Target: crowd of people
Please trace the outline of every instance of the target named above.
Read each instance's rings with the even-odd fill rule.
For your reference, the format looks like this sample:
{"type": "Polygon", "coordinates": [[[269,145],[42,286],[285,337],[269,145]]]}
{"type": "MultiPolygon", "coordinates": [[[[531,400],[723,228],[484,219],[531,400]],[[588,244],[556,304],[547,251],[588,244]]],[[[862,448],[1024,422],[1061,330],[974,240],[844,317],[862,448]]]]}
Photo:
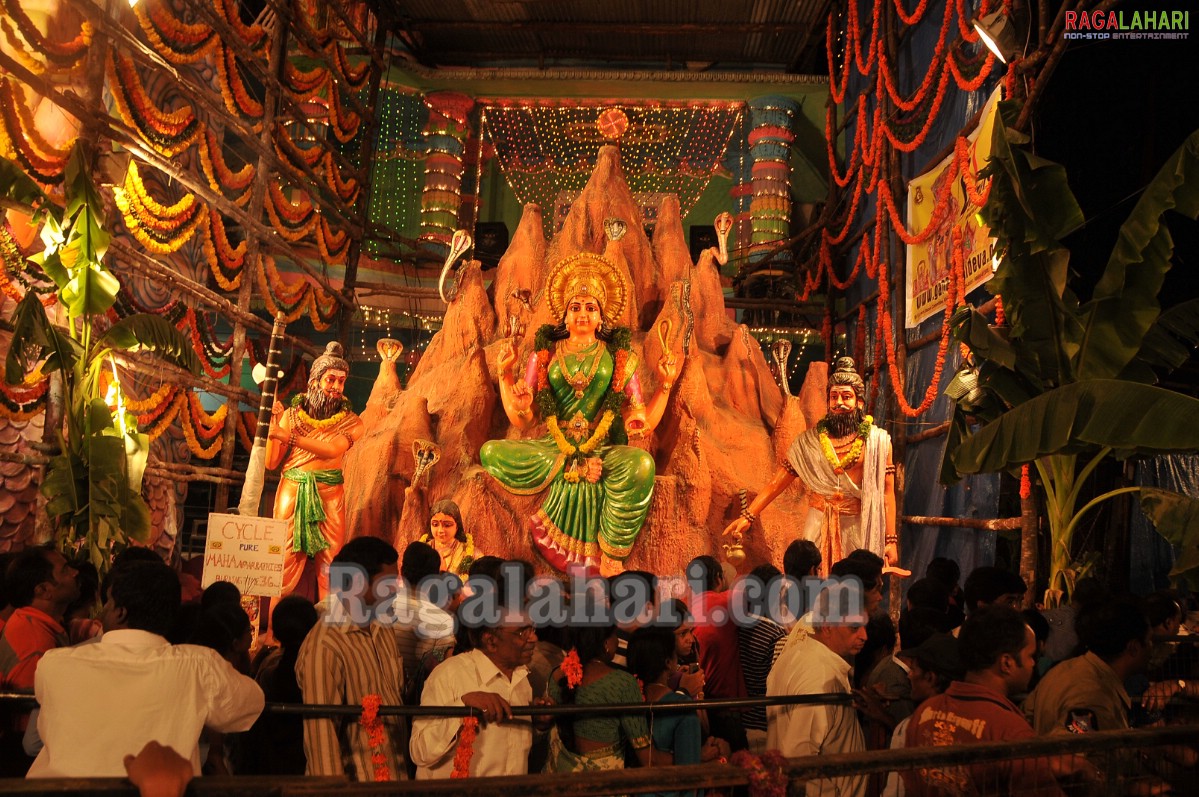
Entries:
{"type": "MultiPolygon", "coordinates": [[[[361,781],[576,772],[731,760],[735,752],[776,750],[789,757],[903,747],[959,745],[1123,728],[1160,721],[1163,708],[1180,692],[1199,697],[1199,682],[1160,677],[1184,617],[1184,606],[1168,592],[1141,598],[1107,595],[1084,580],[1061,609],[1018,611],[1027,589],[1020,576],[999,567],[978,567],[962,581],[953,561],[938,558],[908,588],[895,625],[882,603],[883,559],[859,549],[824,570],[817,546],[797,539],[778,564],[761,564],[743,577],[708,555],[695,558],[682,575],[629,571],[607,578],[581,578],[568,590],[523,562],[473,556],[463,583],[452,555],[418,540],[399,551],[383,539],[366,536],[348,541],[333,559],[330,597],[318,604],[294,594],[276,603],[266,644],[252,646],[253,630],[236,587],[220,581],[200,592],[148,550],[128,549],[100,582],[50,548],[31,548],[6,558],[0,604],[0,677],[6,690],[32,690],[39,708],[2,715],[4,774],[34,777],[150,776],[172,755],[182,783],[192,774],[342,775],[361,781]],[[707,698],[785,697],[841,694],[844,699],[775,704],[749,711],[686,709],[686,703],[707,698]],[[266,702],[355,707],[362,711],[299,716],[262,710],[266,702]],[[380,706],[420,704],[431,711],[410,719],[379,711],[380,706]],[[537,711],[548,704],[594,708],[553,717],[537,711]],[[625,712],[593,707],[642,703],[660,710],[625,712]],[[471,718],[438,714],[443,707],[469,708],[471,718]]],[[[808,795],[1044,794],[1101,777],[1092,763],[1078,757],[910,769],[876,780],[853,774],[807,783],[808,795]]],[[[1195,765],[1192,749],[1168,751],[1184,766],[1195,765]]]]}

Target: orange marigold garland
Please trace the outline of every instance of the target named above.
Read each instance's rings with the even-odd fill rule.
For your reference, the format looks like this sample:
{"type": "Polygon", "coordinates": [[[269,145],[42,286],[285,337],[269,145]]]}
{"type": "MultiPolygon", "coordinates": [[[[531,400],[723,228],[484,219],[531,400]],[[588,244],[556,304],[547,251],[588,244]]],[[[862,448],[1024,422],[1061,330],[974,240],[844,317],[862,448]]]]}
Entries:
{"type": "Polygon", "coordinates": [[[745,770],[748,777],[750,797],[786,797],[788,784],[787,761],[778,750],[765,751],[760,757],[744,749],[732,755],[731,763],[745,770]]]}
{"type": "Polygon", "coordinates": [[[205,57],[213,44],[219,40],[212,28],[204,23],[191,24],[180,21],[165,2],[135,3],[133,11],[146,38],[157,53],[173,63],[179,64],[196,62],[205,57]]]}
{"type": "Polygon", "coordinates": [[[131,59],[119,53],[110,53],[107,68],[110,89],[122,119],[137,130],[146,141],[158,151],[167,156],[174,156],[186,150],[201,132],[202,126],[190,105],[185,105],[173,111],[165,112],[156,107],[146,91],[131,59]]]}
{"type": "Polygon", "coordinates": [[[53,42],[41,33],[33,22],[25,13],[21,3],[14,0],[4,0],[4,8],[6,13],[15,23],[22,38],[57,68],[69,68],[81,61],[86,53],[92,37],[92,26],[86,21],[82,22],[79,34],[69,42],[53,42]]]}
{"type": "Polygon", "coordinates": [[[367,739],[371,752],[371,761],[373,768],[373,777],[375,782],[387,782],[392,780],[391,773],[384,747],[387,742],[385,729],[383,721],[378,714],[381,704],[381,699],[378,694],[372,693],[364,696],[362,703],[362,713],[358,721],[367,735],[367,739]]]}
{"type": "Polygon", "coordinates": [[[474,752],[474,744],[477,734],[479,723],[478,718],[472,716],[464,717],[459,736],[458,743],[454,757],[453,769],[451,775],[452,780],[470,777],[470,765],[474,752]]]}
{"type": "Polygon", "coordinates": [[[581,683],[583,676],[583,667],[576,648],[572,648],[566,654],[560,666],[560,668],[566,680],[568,689],[574,689],[581,683]]]}
{"type": "Polygon", "coordinates": [[[1019,496],[1021,500],[1029,500],[1032,496],[1032,488],[1030,474],[1030,464],[1023,464],[1021,470],[1021,474],[1019,490],[1019,496]]]}

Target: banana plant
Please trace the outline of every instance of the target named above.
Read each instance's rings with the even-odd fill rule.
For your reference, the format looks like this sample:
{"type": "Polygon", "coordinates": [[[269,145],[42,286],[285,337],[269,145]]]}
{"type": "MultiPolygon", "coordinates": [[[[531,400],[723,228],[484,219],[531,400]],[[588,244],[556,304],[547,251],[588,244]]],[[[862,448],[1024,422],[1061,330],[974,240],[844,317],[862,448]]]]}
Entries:
{"type": "Polygon", "coordinates": [[[197,375],[201,365],[188,340],[163,318],[149,314],[134,314],[104,328],[96,323],[114,305],[121,283],[103,263],[110,236],[105,229],[103,202],[89,171],[93,152],[83,139],[76,141],[64,172],[64,206],[55,205],[12,161],[0,161],[0,194],[27,207],[41,225],[42,251],[30,259],[56,285],[58,301],[66,316],[65,327],[54,324],[36,293],[28,291],[12,315],[13,338],[5,359],[5,380],[10,384],[32,384],[60,373],[66,405],[57,454],[51,458],[41,485],[48,513],[55,522],[56,545],[69,556],[89,559],[103,575],[113,555],[134,540],[146,542],[150,529],[150,511],[140,492],[149,452],[149,437],[138,430],[136,416],[125,411],[116,372],[116,358],[125,352],[148,351],[197,375]],[[103,388],[107,374],[112,374],[108,390],[103,388]]]}
{"type": "Polygon", "coordinates": [[[1031,462],[1043,485],[1051,548],[1045,604],[1054,606],[1074,588],[1073,538],[1082,518],[1099,503],[1124,493],[1139,493],[1143,509],[1180,552],[1172,577],[1199,578],[1199,504],[1169,491],[1124,486],[1084,500],[1084,483],[1104,459],[1199,450],[1199,400],[1154,386],[1158,373],[1181,365],[1199,342],[1199,301],[1183,302],[1163,314],[1158,296],[1171,263],[1174,243],[1162,217],[1170,209],[1192,219],[1199,215],[1199,131],[1191,135],[1152,180],[1120,230],[1118,240],[1089,301],[1081,302],[1068,285],[1070,253],[1060,240],[1083,222],[1082,213],[1068,186],[1064,169],[1021,148],[1027,139],[1006,126],[1015,106],[1004,102],[997,120],[993,154],[983,174],[991,179],[990,195],[981,213],[996,239],[999,264],[988,289],[1001,296],[1010,326],[1004,335],[975,310],[963,307],[953,318],[954,337],[971,351],[968,361],[947,389],[956,403],[942,463],[941,480],[951,484],[965,474],[1018,470],[1031,462]]]}

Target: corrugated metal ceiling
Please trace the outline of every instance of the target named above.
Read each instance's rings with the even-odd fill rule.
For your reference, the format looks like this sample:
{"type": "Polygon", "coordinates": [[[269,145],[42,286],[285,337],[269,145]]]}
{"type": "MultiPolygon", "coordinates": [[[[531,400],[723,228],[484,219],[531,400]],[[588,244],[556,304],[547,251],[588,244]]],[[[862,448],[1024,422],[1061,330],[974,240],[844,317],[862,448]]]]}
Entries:
{"type": "Polygon", "coordinates": [[[389,25],[418,62],[429,68],[454,67],[537,67],[576,66],[649,70],[678,69],[796,73],[825,72],[823,54],[825,22],[832,0],[389,0],[370,0],[384,24],[389,25]]]}

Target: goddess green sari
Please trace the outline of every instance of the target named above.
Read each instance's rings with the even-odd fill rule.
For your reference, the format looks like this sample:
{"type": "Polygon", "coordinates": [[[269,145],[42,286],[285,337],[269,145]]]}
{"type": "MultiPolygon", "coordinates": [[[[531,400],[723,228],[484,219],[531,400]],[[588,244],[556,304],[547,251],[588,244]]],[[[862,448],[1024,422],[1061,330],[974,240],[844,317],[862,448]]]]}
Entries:
{"type": "Polygon", "coordinates": [[[599,342],[579,353],[563,353],[553,356],[547,368],[547,380],[557,412],[557,424],[563,436],[559,444],[552,433],[534,440],[493,440],[484,444],[480,453],[481,465],[512,493],[532,495],[550,488],[539,510],[529,520],[535,546],[551,564],[563,572],[570,565],[598,566],[601,553],[622,562],[629,554],[647,514],[654,489],[655,462],[647,452],[634,447],[611,444],[612,430],[604,427],[605,399],[609,390],[626,391],[631,385],[634,368],[627,368],[623,384],[613,385],[614,359],[606,346],[599,342]],[[590,483],[584,474],[589,457],[602,460],[602,474],[598,482],[590,483]],[[562,444],[581,450],[568,454],[562,450],[562,444]],[[594,451],[588,444],[594,438],[594,451]]]}

